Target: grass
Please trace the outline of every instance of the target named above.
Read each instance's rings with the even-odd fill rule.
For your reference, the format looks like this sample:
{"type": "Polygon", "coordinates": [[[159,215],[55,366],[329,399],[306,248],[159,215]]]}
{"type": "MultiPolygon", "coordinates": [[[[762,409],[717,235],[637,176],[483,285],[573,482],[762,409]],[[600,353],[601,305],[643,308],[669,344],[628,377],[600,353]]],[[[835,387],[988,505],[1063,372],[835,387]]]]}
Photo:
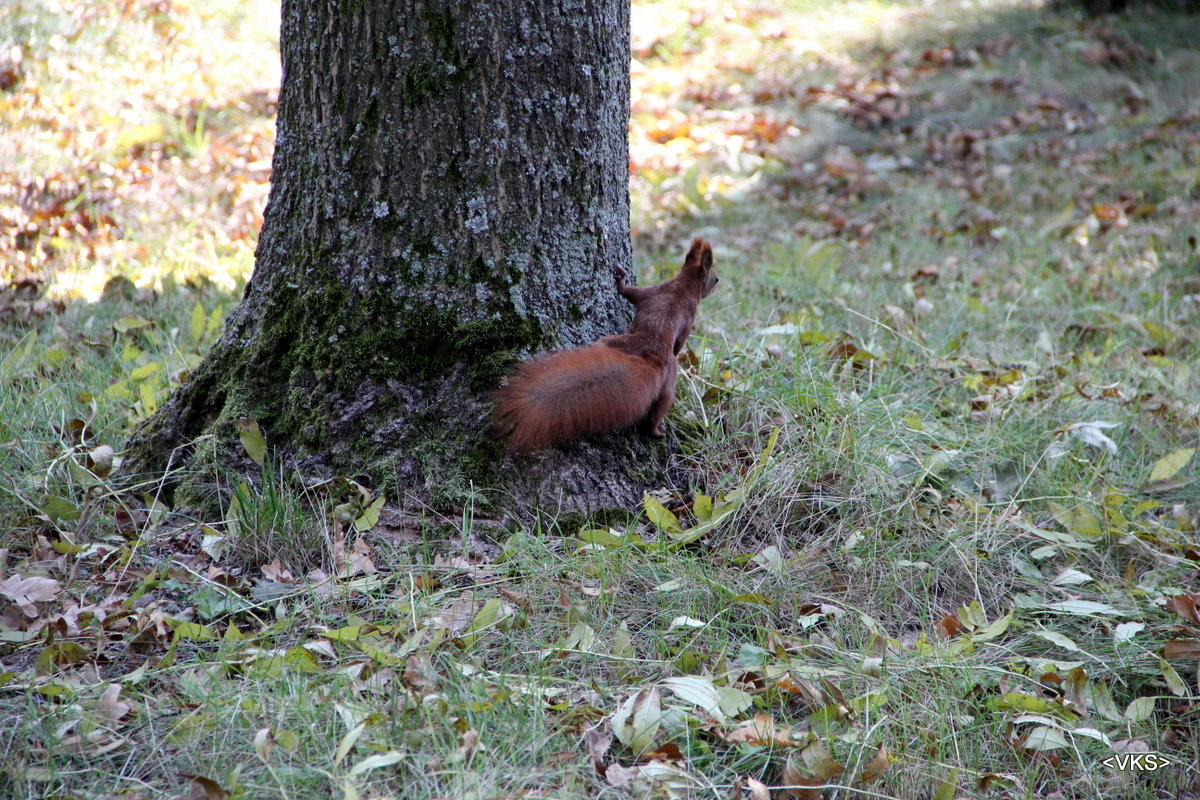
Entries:
{"type": "Polygon", "coordinates": [[[671,425],[696,482],[691,497],[667,498],[686,528],[652,504],[625,529],[484,531],[465,513],[458,538],[435,542],[347,478],[321,485],[277,470],[263,488],[246,487],[225,520],[183,520],[156,501],[154,483],[118,497],[109,479],[108,453],[203,357],[248,273],[268,175],[276,65],[269,2],[96,5],[25,0],[0,12],[11,86],[0,93],[4,289],[0,296],[0,685],[0,787],[11,797],[306,797],[727,796],[760,780],[778,797],[1185,797],[1198,792],[1197,692],[1200,490],[1196,481],[1200,117],[1195,18],[1156,11],[1091,20],[1020,3],[640,4],[634,9],[633,189],[635,252],[645,279],[666,277],[692,235],[712,238],[723,283],[704,304],[671,425]],[[1166,767],[1119,770],[1106,758],[1153,751],[1166,767]]]}

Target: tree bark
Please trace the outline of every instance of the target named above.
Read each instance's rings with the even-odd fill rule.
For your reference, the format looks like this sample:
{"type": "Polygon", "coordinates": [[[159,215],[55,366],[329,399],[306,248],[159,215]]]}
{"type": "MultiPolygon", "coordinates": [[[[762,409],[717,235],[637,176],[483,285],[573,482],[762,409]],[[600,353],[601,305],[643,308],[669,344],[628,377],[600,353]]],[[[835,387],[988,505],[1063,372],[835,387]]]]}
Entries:
{"type": "MultiPolygon", "coordinates": [[[[624,329],[631,311],[614,289],[613,266],[630,267],[627,127],[629,95],[629,0],[402,0],[284,0],[281,32],[283,69],[272,183],[252,279],[217,345],[191,377],[129,443],[128,464],[139,471],[159,470],[182,461],[244,466],[235,423],[241,416],[258,420],[269,443],[309,476],[368,472],[394,501],[444,510],[475,505],[597,513],[633,505],[664,470],[666,450],[621,433],[513,461],[487,429],[490,397],[515,359],[551,348],[576,346],[624,329]]],[[[210,469],[191,469],[178,487],[189,504],[202,497],[210,469]]]]}

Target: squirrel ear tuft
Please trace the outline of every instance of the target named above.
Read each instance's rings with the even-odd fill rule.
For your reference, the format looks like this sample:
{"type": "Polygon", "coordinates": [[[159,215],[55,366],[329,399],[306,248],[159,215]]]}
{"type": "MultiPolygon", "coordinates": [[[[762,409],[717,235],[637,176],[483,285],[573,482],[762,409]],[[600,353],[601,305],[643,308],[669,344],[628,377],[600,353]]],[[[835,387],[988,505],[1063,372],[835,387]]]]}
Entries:
{"type": "Polygon", "coordinates": [[[693,264],[702,265],[705,253],[707,253],[709,262],[711,262],[711,248],[709,244],[701,238],[696,238],[692,243],[690,248],[685,258],[685,264],[693,264]]]}

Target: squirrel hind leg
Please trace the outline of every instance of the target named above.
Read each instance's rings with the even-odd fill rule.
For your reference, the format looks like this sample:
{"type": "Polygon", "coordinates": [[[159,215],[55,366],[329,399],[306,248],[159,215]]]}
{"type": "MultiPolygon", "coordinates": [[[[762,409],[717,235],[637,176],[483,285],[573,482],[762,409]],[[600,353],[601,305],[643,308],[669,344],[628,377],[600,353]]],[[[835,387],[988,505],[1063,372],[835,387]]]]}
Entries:
{"type": "Polygon", "coordinates": [[[648,412],[641,426],[644,434],[652,438],[661,438],[665,437],[664,421],[666,414],[675,401],[672,393],[666,396],[658,398],[648,412]]]}

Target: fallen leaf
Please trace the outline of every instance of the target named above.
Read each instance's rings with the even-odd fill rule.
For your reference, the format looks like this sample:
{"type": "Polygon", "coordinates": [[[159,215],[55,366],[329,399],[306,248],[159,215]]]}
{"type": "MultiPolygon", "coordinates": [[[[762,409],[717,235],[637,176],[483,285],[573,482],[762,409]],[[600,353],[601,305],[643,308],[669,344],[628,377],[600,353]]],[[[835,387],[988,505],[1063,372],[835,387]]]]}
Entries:
{"type": "Polygon", "coordinates": [[[721,706],[721,695],[710,679],[696,676],[683,676],[662,680],[660,687],[669,690],[682,700],[697,706],[703,710],[718,722],[724,722],[724,716],[721,706]]]}
{"type": "Polygon", "coordinates": [[[763,783],[752,777],[747,776],[745,780],[749,793],[749,800],[770,800],[770,792],[768,787],[763,783]]]}
{"type": "Polygon", "coordinates": [[[1131,641],[1136,634],[1146,628],[1146,624],[1139,622],[1127,622],[1117,625],[1114,634],[1115,641],[1121,643],[1131,641]]]}
{"type": "Polygon", "coordinates": [[[659,691],[655,685],[629,696],[610,717],[610,724],[617,739],[632,750],[636,756],[649,750],[657,735],[662,715],[659,691]]]}
{"type": "Polygon", "coordinates": [[[239,438],[246,452],[260,468],[264,467],[266,451],[266,442],[257,421],[246,417],[240,417],[237,422],[239,433],[239,438]]]}
{"type": "Polygon", "coordinates": [[[1117,445],[1102,431],[1118,427],[1124,423],[1095,420],[1095,421],[1071,423],[1059,429],[1056,433],[1064,433],[1094,447],[1106,450],[1111,454],[1117,454],[1117,445]]]}
{"type": "Polygon", "coordinates": [[[943,781],[933,795],[932,800],[954,800],[957,792],[957,778],[959,767],[954,767],[949,774],[943,781]]]}
{"type": "Polygon", "coordinates": [[[812,742],[801,751],[800,756],[807,769],[824,782],[830,782],[841,776],[845,772],[845,767],[833,757],[823,741],[818,740],[812,742]]]}
{"type": "Polygon", "coordinates": [[[647,493],[643,499],[643,506],[648,519],[660,530],[681,534],[683,530],[677,516],[665,507],[657,498],[647,493]]]}
{"type": "Polygon", "coordinates": [[[1170,479],[1183,469],[1190,461],[1196,452],[1198,448],[1182,448],[1174,451],[1156,462],[1151,470],[1149,481],[1152,482],[1170,479]]]}
{"type": "Polygon", "coordinates": [[[104,477],[110,473],[113,465],[114,449],[108,445],[101,445],[88,452],[89,467],[97,476],[104,477]]]}
{"type": "Polygon", "coordinates": [[[803,775],[789,757],[784,766],[781,778],[783,786],[778,788],[777,797],[781,800],[822,800],[822,789],[818,788],[825,783],[821,779],[803,775]]]}
{"type": "Polygon", "coordinates": [[[759,713],[752,720],[739,726],[724,736],[725,740],[730,743],[743,743],[760,745],[797,746],[807,743],[807,729],[798,729],[777,725],[769,715],[759,713]]]}
{"type": "Polygon", "coordinates": [[[621,789],[628,789],[632,787],[633,781],[637,774],[637,770],[628,768],[616,763],[609,764],[604,774],[605,779],[611,786],[621,789]]]}
{"type": "Polygon", "coordinates": [[[1163,653],[1163,657],[1168,659],[1191,658],[1196,658],[1200,659],[1200,642],[1195,641],[1177,640],[1173,640],[1165,643],[1163,653]]]}
{"type": "Polygon", "coordinates": [[[1178,595],[1168,598],[1165,604],[1166,609],[1175,613],[1196,625],[1200,625],[1200,610],[1197,609],[1200,602],[1200,593],[1191,593],[1193,594],[1178,595]]]}
{"type": "Polygon", "coordinates": [[[1041,751],[1058,749],[1071,746],[1063,733],[1055,728],[1042,726],[1034,729],[1023,739],[1022,746],[1027,749],[1041,751]]]}
{"type": "Polygon", "coordinates": [[[1150,718],[1154,709],[1155,697],[1140,697],[1131,702],[1125,710],[1123,715],[1129,722],[1142,722],[1150,718]]]}
{"type": "Polygon", "coordinates": [[[875,755],[872,759],[863,769],[858,778],[860,784],[867,784],[877,781],[890,766],[890,758],[887,750],[885,746],[881,744],[875,755]]]}
{"type": "Polygon", "coordinates": [[[88,756],[100,756],[128,745],[128,741],[124,737],[116,736],[107,730],[99,729],[83,734],[75,734],[64,737],[58,744],[65,752],[88,756]]]}
{"type": "Polygon", "coordinates": [[[191,785],[187,800],[226,800],[228,794],[218,783],[206,777],[181,772],[178,776],[190,781],[191,785]]]}
{"type": "Polygon", "coordinates": [[[36,602],[47,602],[55,599],[61,590],[60,584],[55,580],[43,577],[35,577],[27,578],[17,575],[11,575],[0,583],[0,593],[8,597],[18,604],[27,617],[33,618],[37,616],[36,602]]]}
{"type": "Polygon", "coordinates": [[[586,751],[596,772],[602,775],[606,774],[606,767],[603,760],[610,748],[613,740],[613,734],[603,734],[598,726],[594,726],[587,729],[584,733],[584,738],[586,751]]]}
{"type": "Polygon", "coordinates": [[[956,615],[950,614],[936,621],[934,627],[937,634],[943,638],[948,639],[968,631],[967,626],[963,625],[956,615]]]}
{"type": "Polygon", "coordinates": [[[262,728],[257,731],[253,740],[253,746],[257,756],[265,764],[269,763],[271,750],[273,749],[274,743],[270,728],[262,728]]]}
{"type": "Polygon", "coordinates": [[[384,767],[397,763],[405,758],[404,754],[398,751],[393,750],[368,756],[355,764],[346,774],[350,777],[355,777],[365,772],[384,767]]]}
{"type": "Polygon", "coordinates": [[[108,723],[110,727],[116,726],[124,716],[129,713],[132,706],[118,699],[123,687],[118,683],[110,683],[97,701],[96,708],[97,714],[108,723]]]}

